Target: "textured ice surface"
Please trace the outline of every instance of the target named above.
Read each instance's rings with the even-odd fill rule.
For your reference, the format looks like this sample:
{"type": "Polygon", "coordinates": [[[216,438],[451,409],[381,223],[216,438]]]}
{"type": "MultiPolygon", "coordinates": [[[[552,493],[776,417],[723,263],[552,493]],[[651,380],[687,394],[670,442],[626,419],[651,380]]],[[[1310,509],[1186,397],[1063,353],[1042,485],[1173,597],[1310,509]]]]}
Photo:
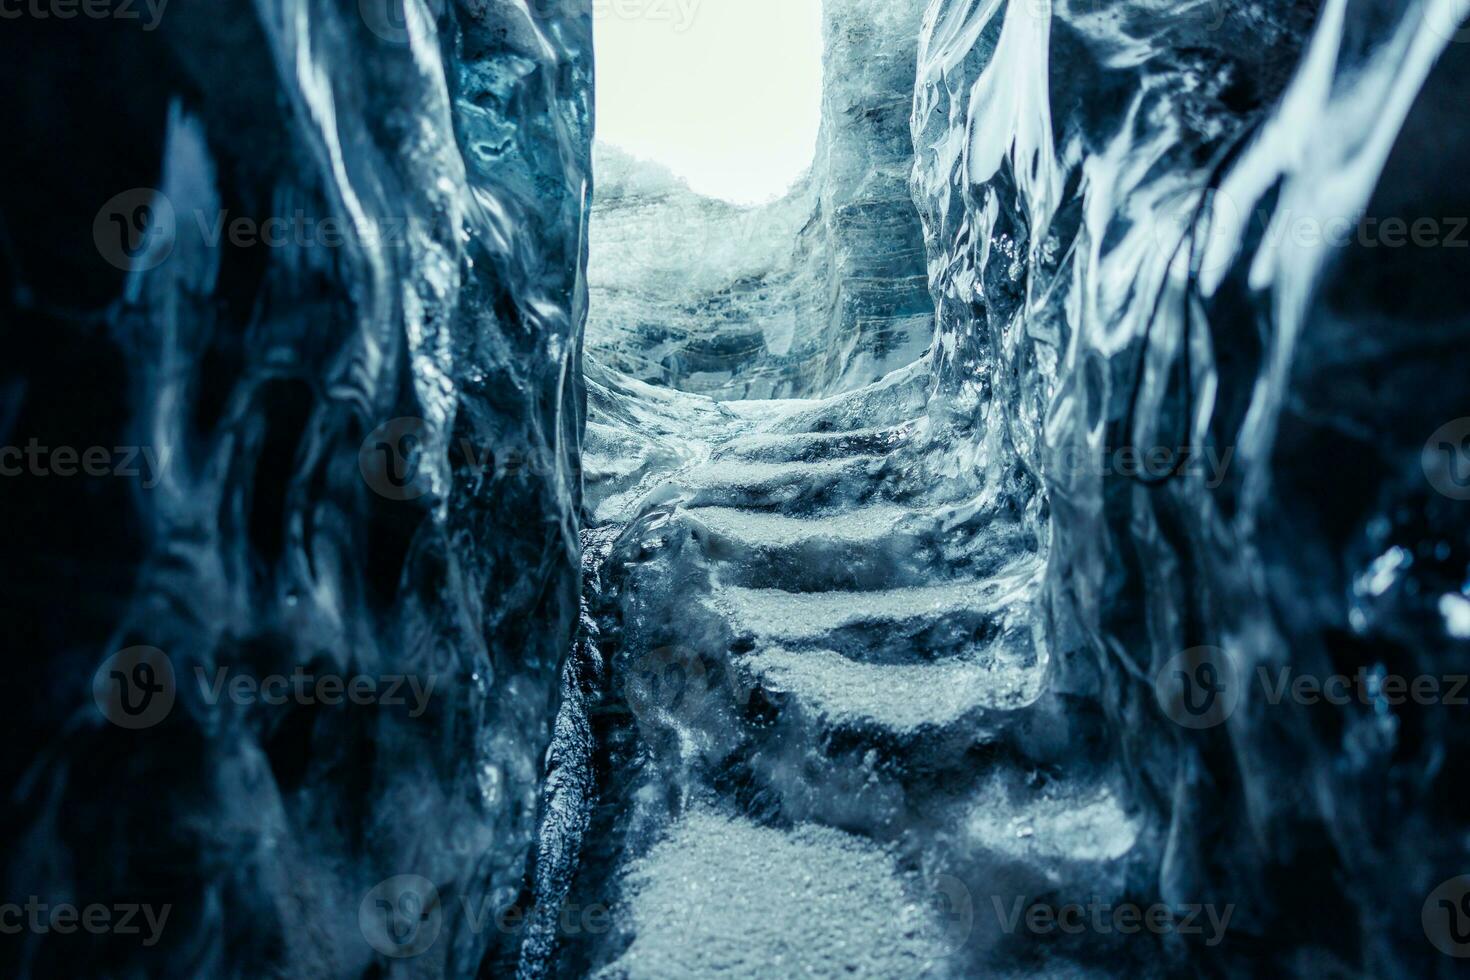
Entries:
{"type": "Polygon", "coordinates": [[[934,364],[939,394],[929,413],[949,425],[951,451],[972,462],[986,493],[1024,514],[1046,548],[1054,643],[1082,654],[1059,658],[1058,683],[1099,692],[1109,731],[1127,761],[1128,799],[1156,829],[1135,848],[1151,892],[1171,900],[1238,904],[1225,952],[1188,951],[1213,965],[1248,950],[1300,971],[1416,975],[1451,969],[1424,939],[1419,912],[1429,892],[1470,858],[1447,805],[1465,779],[1465,721],[1446,705],[1272,705],[1249,695],[1223,727],[1191,734],[1168,721],[1153,694],[1153,678],[1186,648],[1219,646],[1245,673],[1286,667],[1319,677],[1366,667],[1408,676],[1465,670],[1470,649],[1446,631],[1433,603],[1466,581],[1466,512],[1427,483],[1420,456],[1434,431],[1470,410],[1464,392],[1468,251],[1385,245],[1372,228],[1465,213],[1470,197],[1450,173],[1470,161],[1470,131],[1463,125],[1470,68],[1462,3],[1361,0],[1241,5],[1029,4],[934,0],[925,16],[914,118],[914,195],[924,217],[939,318],[934,364]],[[1196,465],[1158,478],[1125,472],[1118,453],[1160,447],[1231,459],[1218,480],[1196,465]],[[1353,582],[1396,546],[1415,557],[1388,601],[1364,600],[1353,582]]]}
{"type": "Polygon", "coordinates": [[[971,846],[1018,860],[1044,865],[1065,861],[1102,862],[1123,858],[1137,844],[1138,821],[1127,814],[1109,788],[1103,785],[1068,788],[1045,783],[1042,787],[996,777],[980,795],[968,826],[971,846]]]}
{"type": "Polygon", "coordinates": [[[1116,894],[1135,828],[1095,772],[1084,719],[1073,718],[1045,691],[1050,662],[1032,608],[1042,566],[1016,520],[974,508],[967,482],[934,478],[943,463],[924,412],[930,381],[918,364],[856,391],[816,400],[713,401],[701,395],[666,390],[652,398],[646,386],[596,369],[589,407],[589,509],[617,538],[597,580],[612,681],[597,730],[608,750],[604,803],[589,835],[596,840],[572,895],[613,904],[615,928],[608,936],[567,937],[560,969],[632,976],[693,975],[963,975],[970,960],[954,958],[956,928],[987,949],[1002,941],[989,908],[956,925],[942,895],[964,893],[966,877],[1017,864],[1036,869],[1026,888],[1059,875],[1116,894]],[[990,845],[973,828],[985,813],[1019,834],[1022,822],[1069,829],[1072,851],[1042,853],[990,845]],[[672,448],[637,469],[597,466],[618,451],[630,422],[672,448]],[[837,916],[827,894],[881,895],[886,913],[867,904],[837,916]],[[781,869],[757,872],[773,852],[781,869]]]}
{"type": "Polygon", "coordinates": [[[1,971],[10,976],[470,976],[516,962],[519,934],[471,924],[462,913],[518,896],[533,836],[556,674],[576,620],[580,336],[590,131],[590,14],[571,3],[263,0],[256,3],[171,3],[153,31],[128,18],[6,16],[0,35],[6,178],[0,182],[0,313],[7,353],[0,371],[0,445],[146,448],[165,461],[156,473],[94,477],[30,473],[4,479],[0,526],[11,551],[3,565],[8,676],[4,900],[171,906],[160,941],[57,930],[6,936],[1,971]],[[178,695],[166,719],[145,731],[114,728],[93,703],[93,674],[112,652],[143,643],[171,658],[178,695]],[[380,880],[411,873],[438,887],[443,913],[437,940],[416,958],[394,958],[370,945],[358,915],[380,880]],[[283,704],[208,698],[194,671],[248,681],[294,675],[378,680],[383,698],[365,705],[336,694],[283,704]],[[159,215],[154,248],[131,257],[111,237],[147,204],[159,215]],[[388,703],[388,678],[408,674],[433,687],[423,714],[388,703]],[[364,464],[380,443],[416,462],[402,487],[364,464]],[[272,239],[212,239],[211,230],[239,220],[272,239]]]}

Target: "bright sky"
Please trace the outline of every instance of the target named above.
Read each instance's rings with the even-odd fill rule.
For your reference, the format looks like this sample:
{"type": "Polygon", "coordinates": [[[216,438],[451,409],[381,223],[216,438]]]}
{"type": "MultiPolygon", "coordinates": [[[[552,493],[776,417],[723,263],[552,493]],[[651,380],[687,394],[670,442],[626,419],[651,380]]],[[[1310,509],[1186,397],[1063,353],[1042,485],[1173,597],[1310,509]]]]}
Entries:
{"type": "Polygon", "coordinates": [[[821,82],[821,0],[593,0],[596,36],[598,137],[635,155],[661,163],[682,177],[698,192],[741,203],[759,203],[779,197],[812,162],[820,114],[821,82]]]}

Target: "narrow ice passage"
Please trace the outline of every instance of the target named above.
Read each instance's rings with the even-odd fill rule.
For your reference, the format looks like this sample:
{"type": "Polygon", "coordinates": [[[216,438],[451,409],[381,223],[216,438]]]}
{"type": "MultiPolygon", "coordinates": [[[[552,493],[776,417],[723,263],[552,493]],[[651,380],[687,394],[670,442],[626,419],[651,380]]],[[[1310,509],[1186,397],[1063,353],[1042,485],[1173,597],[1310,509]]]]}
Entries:
{"type": "MultiPolygon", "coordinates": [[[[919,9],[827,4],[828,85],[817,162],[785,198],[748,209],[701,197],[663,169],[600,146],[589,274],[584,590],[605,688],[586,702],[603,794],[583,833],[593,845],[553,898],[570,908],[618,895],[611,934],[561,938],[561,969],[629,977],[918,977],[964,973],[962,949],[1001,948],[1001,959],[1023,960],[1029,944],[978,894],[1033,894],[1043,888],[1119,898],[1139,825],[1116,801],[1095,717],[1049,689],[1050,659],[1036,615],[1046,556],[1034,519],[977,477],[974,424],[937,402],[930,347],[936,325],[920,221],[911,190],[910,98],[919,9]]],[[[1051,966],[1064,973],[1086,961],[1084,944],[1063,944],[1051,966]]]]}
{"type": "MultiPolygon", "coordinates": [[[[608,932],[560,937],[559,970],[605,978],[1243,975],[1291,962],[1305,975],[1367,961],[1394,975],[1421,956],[1419,906],[1458,860],[1448,844],[1431,860],[1409,852],[1385,792],[1427,803],[1455,780],[1447,770],[1421,784],[1395,761],[1403,751],[1438,774],[1441,730],[1382,713],[1265,707],[1240,690],[1219,717],[1182,714],[1179,685],[1219,681],[1209,670],[1416,660],[1446,643],[1433,608],[1409,596],[1453,593],[1464,580],[1422,561],[1399,599],[1366,597],[1364,571],[1381,554],[1451,554],[1426,528],[1457,525],[1420,477],[1422,440],[1463,410],[1439,396],[1400,427],[1368,419],[1361,392],[1385,392],[1378,358],[1405,357],[1407,378],[1437,378],[1435,347],[1375,292],[1377,262],[1407,282],[1442,260],[1393,251],[1294,247],[1284,223],[1396,212],[1413,155],[1383,157],[1395,136],[1432,158],[1445,106],[1470,63],[1433,17],[1379,2],[1253,4],[1238,18],[1200,4],[1166,14],[1150,6],[827,0],[823,117],[814,167],[784,199],[750,210],[699,197],[672,176],[609,149],[599,151],[589,273],[584,594],[596,652],[575,675],[598,789],[575,833],[589,843],[542,899],[571,908],[616,901],[608,932]],[[1355,431],[1384,469],[1343,469],[1331,449],[1355,431]],[[1322,920],[1358,916],[1358,948],[1318,938],[1322,920]],[[1401,43],[1366,43],[1390,20],[1401,43]],[[1420,117],[1396,115],[1422,84],[1420,117]]],[[[1440,290],[1415,297],[1432,324],[1464,315],[1440,290]]]]}

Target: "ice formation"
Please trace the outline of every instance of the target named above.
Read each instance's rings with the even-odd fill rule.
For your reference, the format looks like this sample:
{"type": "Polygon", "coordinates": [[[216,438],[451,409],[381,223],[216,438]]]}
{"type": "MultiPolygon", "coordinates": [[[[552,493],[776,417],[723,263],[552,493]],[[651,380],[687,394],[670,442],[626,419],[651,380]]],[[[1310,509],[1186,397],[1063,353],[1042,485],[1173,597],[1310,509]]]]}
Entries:
{"type": "Polygon", "coordinates": [[[1463,3],[1328,0],[1320,4],[1196,5],[1161,15],[1155,4],[1053,5],[934,3],[927,12],[915,108],[915,198],[925,216],[939,316],[934,363],[941,403],[953,405],[985,487],[1013,509],[1044,505],[1033,526],[1049,567],[1043,596],[1060,687],[1097,698],[1131,806],[1149,826],[1135,853],[1147,897],[1237,905],[1230,943],[1217,955],[1183,943],[1168,951],[1187,967],[1415,976],[1451,971],[1451,963],[1426,941],[1420,912],[1438,883],[1461,873],[1468,854],[1447,806],[1462,779],[1463,709],[1369,696],[1346,705],[1270,703],[1256,678],[1285,669],[1312,676],[1444,677],[1463,673],[1470,652],[1435,609],[1441,595],[1463,593],[1467,569],[1467,512],[1426,477],[1425,449],[1439,427],[1466,415],[1464,376],[1468,251],[1445,238],[1470,199],[1450,172],[1470,160],[1470,133],[1463,124],[1470,64],[1463,3]],[[1169,721],[1152,684],[1186,649],[1214,647],[1250,685],[1226,723],[1196,733],[1169,721]],[[1365,573],[1397,550],[1410,557],[1389,581],[1365,590],[1365,573]],[[1435,230],[1415,242],[1387,237],[1393,222],[1435,230]],[[1128,448],[1158,460],[1127,465],[1128,448]]]}
{"type": "Polygon", "coordinates": [[[665,171],[592,144],[591,1],[267,0],[210,9],[180,2],[154,29],[30,18],[0,30],[0,64],[26,83],[2,111],[16,142],[0,190],[0,311],[9,330],[0,444],[138,448],[144,475],[81,480],[6,471],[0,519],[13,550],[2,579],[12,643],[4,899],[169,905],[160,942],[33,930],[3,937],[8,975],[549,977],[1453,976],[1466,942],[1465,706],[1393,695],[1391,680],[1470,674],[1467,350],[1470,317],[1470,27],[1466,0],[1323,0],[1161,3],[1156,0],[827,0],[824,121],[812,170],[785,199],[751,210],[700,198],[665,171]],[[354,702],[275,705],[206,697],[196,675],[293,675],[435,678],[424,712],[354,702]],[[152,682],[170,664],[178,696],[153,727],[120,726],[101,698],[118,657],[141,646],[161,652],[116,673],[152,682]],[[1363,678],[1346,703],[1267,696],[1280,673],[1363,678]],[[244,243],[209,230],[299,215],[339,237],[244,243]]]}
{"type": "MultiPolygon", "coordinates": [[[[2,571],[13,700],[7,714],[5,899],[80,906],[169,906],[160,940],[74,929],[4,935],[9,976],[387,976],[473,976],[517,963],[522,931],[483,924],[518,900],[532,841],[558,671],[577,617],[581,330],[590,167],[591,21],[587,11],[507,0],[464,3],[266,1],[171,5],[153,31],[127,19],[5,17],[0,42],[9,90],[3,206],[4,445],[107,449],[117,468],[106,477],[7,476],[0,520],[14,553],[2,571]],[[173,684],[149,703],[170,708],[151,728],[121,729],[94,705],[94,674],[112,654],[141,646],[161,650],[173,684]],[[384,939],[373,889],[404,876],[434,884],[436,940],[405,959],[384,939]],[[391,692],[395,677],[433,686],[425,705],[391,692]],[[346,696],[355,678],[379,685],[376,699],[346,696]]],[[[417,922],[407,915],[386,926],[403,939],[417,922]]]]}

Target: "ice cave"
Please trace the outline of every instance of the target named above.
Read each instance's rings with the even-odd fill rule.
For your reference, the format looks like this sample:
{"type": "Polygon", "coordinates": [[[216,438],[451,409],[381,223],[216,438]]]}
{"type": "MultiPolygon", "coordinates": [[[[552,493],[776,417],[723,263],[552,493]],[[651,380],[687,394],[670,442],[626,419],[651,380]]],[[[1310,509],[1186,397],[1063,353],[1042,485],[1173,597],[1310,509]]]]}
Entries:
{"type": "Polygon", "coordinates": [[[0,372],[0,583],[8,650],[0,973],[16,977],[647,979],[1461,977],[1470,945],[1470,0],[1,0],[0,321],[9,339],[0,372]]]}

